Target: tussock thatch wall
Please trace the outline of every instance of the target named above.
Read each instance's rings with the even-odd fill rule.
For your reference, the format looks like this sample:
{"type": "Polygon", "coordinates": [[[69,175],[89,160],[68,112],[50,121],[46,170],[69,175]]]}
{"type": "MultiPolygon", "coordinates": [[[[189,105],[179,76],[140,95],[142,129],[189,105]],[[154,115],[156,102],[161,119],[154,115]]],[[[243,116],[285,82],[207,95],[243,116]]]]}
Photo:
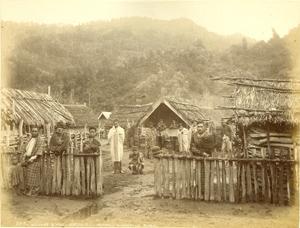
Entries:
{"type": "Polygon", "coordinates": [[[245,125],[256,123],[265,124],[282,124],[286,123],[294,125],[299,123],[299,117],[297,114],[300,110],[300,93],[296,90],[295,86],[290,82],[249,81],[248,81],[246,82],[240,82],[232,83],[236,86],[232,96],[233,98],[230,103],[230,107],[236,112],[236,116],[241,117],[247,117],[247,119],[241,118],[245,125]]]}
{"type": "Polygon", "coordinates": [[[41,126],[45,124],[49,123],[53,125],[60,121],[71,124],[75,122],[74,121],[72,116],[69,111],[65,109],[63,105],[56,101],[50,96],[48,94],[38,93],[30,91],[16,90],[18,89],[1,88],[1,117],[4,122],[8,124],[14,123],[17,124],[22,120],[25,125],[36,125],[41,126]]]}

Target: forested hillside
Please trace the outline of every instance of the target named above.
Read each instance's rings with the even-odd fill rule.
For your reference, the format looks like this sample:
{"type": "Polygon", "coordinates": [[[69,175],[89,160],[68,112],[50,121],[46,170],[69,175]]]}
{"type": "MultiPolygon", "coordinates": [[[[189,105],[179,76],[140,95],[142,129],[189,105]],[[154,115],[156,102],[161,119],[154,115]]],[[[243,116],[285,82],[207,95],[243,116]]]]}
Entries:
{"type": "MultiPolygon", "coordinates": [[[[291,56],[287,48],[286,41],[290,37],[280,38],[273,30],[273,38],[267,42],[261,41],[255,41],[240,35],[229,36],[225,37],[210,32],[187,19],[182,19],[167,21],[144,18],[125,18],[105,22],[99,21],[75,26],[69,25],[52,25],[24,24],[8,22],[2,23],[2,77],[9,79],[6,84],[11,87],[46,92],[47,86],[51,86],[52,94],[63,103],[78,102],[88,102],[90,97],[91,106],[98,111],[105,110],[110,111],[116,104],[133,103],[139,102],[144,103],[153,101],[162,95],[171,95],[186,99],[190,99],[210,105],[214,105],[218,100],[218,95],[226,93],[226,88],[211,81],[209,77],[228,76],[239,76],[273,78],[287,77],[292,68],[291,56]]],[[[293,34],[300,30],[299,26],[293,30],[293,34]]]]}

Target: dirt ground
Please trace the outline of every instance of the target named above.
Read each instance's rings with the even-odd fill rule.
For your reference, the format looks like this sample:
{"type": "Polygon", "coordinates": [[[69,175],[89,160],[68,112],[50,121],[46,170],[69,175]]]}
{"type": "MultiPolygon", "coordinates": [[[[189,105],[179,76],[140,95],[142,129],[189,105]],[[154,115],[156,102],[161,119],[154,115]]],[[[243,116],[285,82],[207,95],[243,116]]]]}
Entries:
{"type": "Polygon", "coordinates": [[[267,227],[298,227],[299,209],[295,206],[282,206],[280,207],[267,204],[237,204],[205,202],[186,200],[159,199],[154,196],[153,183],[153,161],[149,160],[145,160],[145,170],[144,175],[131,175],[127,168],[128,160],[128,152],[125,148],[123,167],[127,173],[114,175],[112,171],[110,156],[107,145],[103,146],[104,166],[104,195],[100,198],[95,199],[52,197],[41,196],[32,198],[12,193],[2,192],[1,209],[1,222],[2,226],[112,226],[144,226],[185,227],[189,226],[198,227],[267,227]]]}

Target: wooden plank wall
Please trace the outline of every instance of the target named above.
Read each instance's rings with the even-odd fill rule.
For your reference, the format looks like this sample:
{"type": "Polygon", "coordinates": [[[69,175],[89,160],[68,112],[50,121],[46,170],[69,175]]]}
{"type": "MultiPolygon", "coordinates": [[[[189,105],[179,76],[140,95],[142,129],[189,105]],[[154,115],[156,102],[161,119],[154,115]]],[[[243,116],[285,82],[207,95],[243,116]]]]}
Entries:
{"type": "Polygon", "coordinates": [[[242,159],[203,158],[179,155],[160,155],[155,157],[154,183],[155,193],[157,196],[165,198],[184,199],[238,203],[251,202],[265,202],[280,205],[286,205],[290,203],[291,195],[293,186],[292,183],[293,169],[295,162],[290,160],[242,159]]]}

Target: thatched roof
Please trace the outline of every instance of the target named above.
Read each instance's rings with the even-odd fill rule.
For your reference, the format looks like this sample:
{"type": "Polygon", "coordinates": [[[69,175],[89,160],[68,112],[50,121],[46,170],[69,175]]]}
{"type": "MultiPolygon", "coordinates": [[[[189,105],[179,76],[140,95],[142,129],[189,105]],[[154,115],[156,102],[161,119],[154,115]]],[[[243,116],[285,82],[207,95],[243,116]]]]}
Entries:
{"type": "Polygon", "coordinates": [[[8,123],[12,121],[16,123],[22,120],[24,121],[23,123],[27,125],[38,125],[40,126],[50,122],[53,125],[60,121],[67,123],[74,123],[73,118],[69,111],[64,108],[64,106],[56,101],[50,96],[48,94],[38,93],[30,91],[16,90],[18,89],[1,88],[1,116],[2,120],[8,123]]]}
{"type": "Polygon", "coordinates": [[[64,107],[71,113],[74,118],[75,123],[75,127],[79,127],[80,128],[86,126],[84,125],[97,127],[98,125],[98,118],[96,114],[88,107],[86,105],[78,104],[64,104],[64,107]]]}
{"type": "Polygon", "coordinates": [[[145,116],[141,119],[140,124],[143,124],[156,109],[162,104],[164,104],[171,110],[184,122],[189,126],[191,125],[193,121],[200,121],[207,120],[211,119],[209,117],[204,115],[200,107],[190,103],[186,102],[179,101],[173,98],[162,98],[152,105],[151,109],[149,110],[145,116]]]}
{"type": "Polygon", "coordinates": [[[235,116],[245,122],[242,124],[248,125],[254,123],[272,123],[279,124],[284,123],[295,124],[299,124],[300,102],[300,95],[299,90],[297,90],[298,83],[286,80],[287,81],[282,80],[276,81],[253,80],[249,80],[241,80],[230,83],[235,86],[235,88],[227,108],[231,109],[235,111],[235,116]],[[248,117],[246,118],[239,118],[240,117],[248,117]]]}
{"type": "Polygon", "coordinates": [[[110,118],[111,122],[116,119],[118,119],[119,124],[123,127],[127,127],[128,125],[132,126],[133,124],[137,124],[140,120],[147,112],[151,107],[152,105],[152,103],[148,103],[150,104],[136,105],[121,105],[115,108],[117,109],[111,114],[110,118]]]}

